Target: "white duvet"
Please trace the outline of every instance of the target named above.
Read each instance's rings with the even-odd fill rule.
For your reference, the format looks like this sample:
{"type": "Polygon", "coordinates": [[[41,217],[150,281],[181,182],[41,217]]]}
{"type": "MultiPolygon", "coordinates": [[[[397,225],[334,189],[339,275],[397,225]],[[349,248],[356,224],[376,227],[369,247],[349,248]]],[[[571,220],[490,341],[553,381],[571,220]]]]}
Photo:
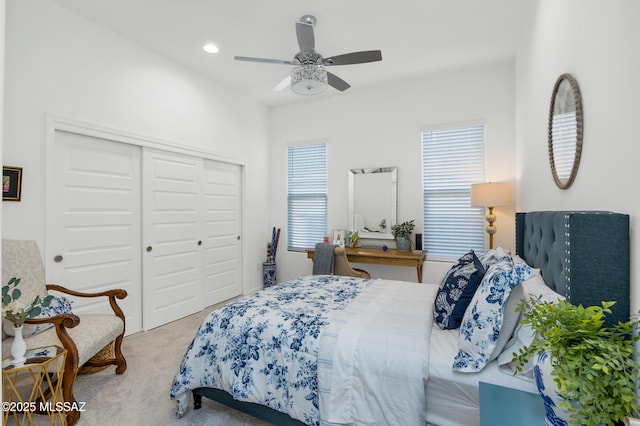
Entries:
{"type": "Polygon", "coordinates": [[[384,280],[378,281],[345,310],[336,312],[322,335],[318,358],[318,387],[321,424],[337,424],[382,425],[424,425],[426,413],[426,387],[429,371],[429,343],[433,320],[432,307],[438,287],[434,285],[384,280]]]}

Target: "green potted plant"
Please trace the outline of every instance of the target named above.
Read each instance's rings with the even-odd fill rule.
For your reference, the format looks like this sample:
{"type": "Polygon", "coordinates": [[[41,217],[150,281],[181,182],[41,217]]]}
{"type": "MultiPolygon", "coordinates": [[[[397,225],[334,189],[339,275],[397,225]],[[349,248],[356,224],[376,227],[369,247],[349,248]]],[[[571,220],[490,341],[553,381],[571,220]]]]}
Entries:
{"type": "Polygon", "coordinates": [[[36,318],[42,311],[42,307],[46,307],[50,305],[53,296],[49,295],[42,299],[38,296],[29,304],[24,304],[20,299],[22,294],[21,290],[16,287],[20,284],[21,278],[12,277],[7,284],[2,287],[2,310],[4,318],[13,323],[14,329],[14,338],[11,349],[12,357],[12,362],[17,366],[22,366],[25,361],[24,355],[28,346],[24,340],[22,332],[24,323],[27,318],[36,318]]]}
{"type": "Polygon", "coordinates": [[[54,296],[49,295],[42,299],[38,295],[30,304],[26,305],[19,301],[22,293],[17,287],[20,284],[21,278],[12,277],[7,284],[2,287],[2,310],[5,318],[13,323],[14,327],[18,328],[22,327],[27,318],[34,318],[41,314],[42,307],[48,307],[54,296]]]}
{"type": "MultiPolygon", "coordinates": [[[[640,371],[640,367],[633,357],[637,354],[633,343],[639,339],[636,332],[638,324],[637,319],[608,327],[604,326],[606,314],[611,314],[610,308],[616,302],[602,302],[602,306],[576,306],[565,300],[554,302],[542,301],[538,297],[529,301],[522,301],[518,308],[523,314],[522,324],[529,325],[535,333],[532,343],[515,354],[516,372],[522,371],[522,366],[535,355],[539,361],[545,361],[552,378],[544,377],[544,366],[536,365],[534,373],[539,390],[545,402],[547,418],[554,415],[554,408],[567,409],[570,424],[588,426],[600,426],[622,424],[625,416],[637,416],[639,409],[635,389],[640,371]],[[556,386],[560,400],[557,407],[547,404],[552,397],[550,389],[556,386]]],[[[567,424],[555,420],[553,424],[567,424]]]]}
{"type": "Polygon", "coordinates": [[[391,227],[391,231],[396,241],[397,246],[399,250],[410,250],[412,246],[411,235],[415,227],[414,220],[406,221],[400,224],[396,224],[391,227]]]}

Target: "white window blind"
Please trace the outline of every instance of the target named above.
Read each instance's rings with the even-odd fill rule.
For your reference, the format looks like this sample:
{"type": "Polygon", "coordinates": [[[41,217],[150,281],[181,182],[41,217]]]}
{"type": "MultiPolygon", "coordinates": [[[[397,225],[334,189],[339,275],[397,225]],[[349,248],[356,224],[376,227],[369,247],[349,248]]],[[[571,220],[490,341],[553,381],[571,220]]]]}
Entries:
{"type": "Polygon", "coordinates": [[[288,235],[287,240],[288,250],[297,251],[314,248],[315,244],[322,241],[327,232],[327,164],[326,143],[288,146],[288,166],[287,170],[288,182],[288,235]]]}
{"type": "Polygon", "coordinates": [[[422,136],[423,158],[423,245],[430,259],[455,259],[472,249],[477,252],[484,252],[486,248],[485,221],[484,207],[470,207],[470,185],[485,182],[485,125],[481,124],[463,127],[423,131],[422,136]]]}

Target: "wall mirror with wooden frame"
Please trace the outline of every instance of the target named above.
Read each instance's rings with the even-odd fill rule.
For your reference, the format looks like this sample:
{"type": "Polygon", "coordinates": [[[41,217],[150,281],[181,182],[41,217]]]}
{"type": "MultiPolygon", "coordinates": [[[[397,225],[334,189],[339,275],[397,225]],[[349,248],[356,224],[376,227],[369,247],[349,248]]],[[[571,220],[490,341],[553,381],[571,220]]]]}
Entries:
{"type": "Polygon", "coordinates": [[[580,91],[576,81],[570,74],[566,73],[559,76],[553,88],[549,113],[548,130],[548,145],[550,164],[553,177],[557,186],[562,189],[568,189],[575,180],[580,162],[583,139],[583,121],[580,91]]]}

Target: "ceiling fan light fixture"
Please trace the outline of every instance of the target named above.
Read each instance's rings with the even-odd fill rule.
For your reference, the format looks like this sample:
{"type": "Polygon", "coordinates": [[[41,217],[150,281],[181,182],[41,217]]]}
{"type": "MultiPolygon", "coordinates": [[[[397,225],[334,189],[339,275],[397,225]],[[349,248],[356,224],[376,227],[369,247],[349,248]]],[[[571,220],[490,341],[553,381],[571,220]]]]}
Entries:
{"type": "Polygon", "coordinates": [[[303,64],[294,68],[291,73],[291,87],[293,92],[303,95],[313,95],[321,93],[326,90],[328,85],[327,78],[327,72],[321,65],[309,64],[303,64]]]}

